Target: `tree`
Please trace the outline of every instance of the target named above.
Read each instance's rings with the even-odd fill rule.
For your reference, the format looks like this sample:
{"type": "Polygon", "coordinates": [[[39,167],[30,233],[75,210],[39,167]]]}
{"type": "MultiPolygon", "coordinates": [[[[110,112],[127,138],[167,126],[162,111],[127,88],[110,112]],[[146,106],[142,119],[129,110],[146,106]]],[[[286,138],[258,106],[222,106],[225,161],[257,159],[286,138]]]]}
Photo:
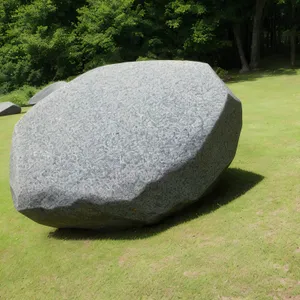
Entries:
{"type": "Polygon", "coordinates": [[[242,66],[240,72],[242,73],[250,71],[250,69],[246,55],[242,33],[241,27],[245,26],[246,21],[250,18],[251,14],[247,13],[251,10],[251,3],[247,1],[228,0],[224,1],[214,0],[214,6],[213,10],[215,15],[217,19],[223,20],[225,22],[225,26],[229,25],[232,29],[234,36],[235,44],[236,44],[240,60],[242,66]]]}
{"type": "Polygon", "coordinates": [[[240,23],[234,23],[233,26],[233,30],[237,46],[241,62],[242,67],[240,71],[240,73],[250,72],[250,69],[246,56],[243,45],[241,34],[240,23]]]}
{"type": "Polygon", "coordinates": [[[297,19],[297,9],[300,2],[300,1],[296,0],[290,0],[291,10],[291,28],[290,33],[291,47],[290,52],[291,50],[291,66],[294,67],[296,66],[296,54],[297,30],[297,26],[298,28],[297,19]]]}
{"type": "Polygon", "coordinates": [[[215,66],[219,63],[222,50],[231,46],[231,43],[228,41],[227,36],[222,34],[224,30],[220,29],[220,19],[216,17],[215,10],[215,3],[212,1],[201,1],[201,2],[194,0],[185,1],[181,0],[172,0],[166,7],[166,15],[168,19],[166,23],[172,32],[173,40],[172,46],[174,47],[174,58],[180,58],[205,61],[215,66]]]}
{"type": "MultiPolygon", "coordinates": [[[[72,24],[66,23],[64,11],[67,11],[71,16],[75,14],[77,8],[69,1],[64,2],[48,0],[37,0],[18,2],[15,0],[11,2],[15,4],[6,26],[2,26],[2,31],[6,41],[0,49],[0,62],[1,66],[0,83],[2,90],[10,90],[21,86],[25,84],[38,85],[44,84],[50,81],[66,78],[74,72],[76,65],[70,59],[70,50],[75,38],[72,32],[72,24]]],[[[73,16],[73,21],[78,18],[73,16]]],[[[8,19],[7,13],[4,18],[8,19]]]]}
{"type": "Polygon", "coordinates": [[[87,5],[79,9],[78,24],[75,31],[77,38],[77,42],[74,51],[77,60],[81,60],[83,69],[86,70],[108,63],[115,63],[130,60],[135,60],[137,56],[136,50],[143,35],[139,26],[144,13],[140,5],[134,6],[134,0],[126,0],[122,1],[114,0],[88,0],[87,5]]]}
{"type": "Polygon", "coordinates": [[[299,21],[297,17],[300,3],[300,0],[278,0],[276,5],[281,7],[282,21],[282,31],[284,35],[282,35],[286,37],[289,39],[290,61],[292,67],[296,66],[297,39],[298,35],[299,21]]]}
{"type": "Polygon", "coordinates": [[[260,52],[261,32],[261,28],[264,8],[268,0],[256,0],[255,11],[253,21],[252,41],[251,50],[251,59],[250,66],[252,69],[256,69],[258,67],[260,58],[260,52]]]}
{"type": "Polygon", "coordinates": [[[256,69],[261,57],[278,53],[285,54],[289,52],[292,66],[295,66],[298,41],[299,20],[298,16],[300,0],[202,0],[76,0],[4,0],[0,4],[0,94],[27,84],[39,86],[54,80],[64,79],[105,64],[148,59],[185,59],[208,62],[214,67],[231,68],[241,65],[241,72],[249,71],[250,67],[256,69]]]}

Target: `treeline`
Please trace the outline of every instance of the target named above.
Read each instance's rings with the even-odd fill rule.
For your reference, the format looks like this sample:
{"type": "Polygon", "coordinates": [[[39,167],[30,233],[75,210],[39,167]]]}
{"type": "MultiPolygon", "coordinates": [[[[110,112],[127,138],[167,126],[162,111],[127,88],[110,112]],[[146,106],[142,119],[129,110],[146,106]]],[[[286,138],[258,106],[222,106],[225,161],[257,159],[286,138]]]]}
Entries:
{"type": "Polygon", "coordinates": [[[166,0],[19,0],[3,0],[0,4],[0,93],[4,93],[27,84],[37,86],[53,81],[67,78],[104,64],[147,59],[185,59],[205,61],[215,67],[219,66],[226,69],[241,67],[242,72],[259,67],[260,57],[275,54],[284,54],[290,57],[291,65],[295,66],[297,49],[299,45],[299,0],[166,0]]]}

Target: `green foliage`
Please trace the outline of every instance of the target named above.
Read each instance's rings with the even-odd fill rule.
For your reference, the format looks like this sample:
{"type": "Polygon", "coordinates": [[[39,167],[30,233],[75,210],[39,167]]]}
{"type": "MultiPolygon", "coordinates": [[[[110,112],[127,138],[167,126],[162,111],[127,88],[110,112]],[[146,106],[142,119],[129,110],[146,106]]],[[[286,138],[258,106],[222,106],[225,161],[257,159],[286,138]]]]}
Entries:
{"type": "MultiPolygon", "coordinates": [[[[6,93],[25,85],[40,86],[49,82],[68,78],[98,66],[114,63],[150,59],[185,59],[208,62],[213,66],[220,66],[227,69],[239,66],[239,58],[232,29],[236,25],[240,30],[240,46],[245,48],[245,57],[249,58],[251,50],[251,30],[254,18],[256,1],[214,0],[104,0],[4,0],[0,4],[0,93],[6,93]]],[[[264,53],[276,53],[289,50],[289,38],[296,35],[300,28],[299,21],[296,17],[299,11],[300,0],[277,0],[269,1],[265,9],[264,38],[262,45],[265,49],[264,53]]]]}
{"type": "Polygon", "coordinates": [[[226,70],[219,67],[218,67],[214,69],[218,76],[225,81],[229,79],[229,72],[226,70]]]}
{"type": "MultiPolygon", "coordinates": [[[[21,5],[11,6],[9,21],[8,25],[2,27],[2,31],[5,31],[4,43],[0,50],[0,92],[7,92],[26,84],[39,86],[48,82],[64,78],[72,74],[76,68],[76,63],[70,59],[70,54],[69,50],[75,39],[75,35],[72,31],[72,28],[64,26],[64,16],[56,5],[55,1],[49,0],[35,0],[26,2],[21,5]]],[[[7,14],[4,14],[2,8],[2,19],[8,20],[7,14]]]]}
{"type": "Polygon", "coordinates": [[[75,56],[81,62],[83,70],[87,70],[96,67],[100,65],[119,62],[126,60],[133,60],[137,58],[133,52],[140,39],[143,35],[139,27],[140,21],[143,16],[143,11],[139,6],[133,7],[134,0],[128,0],[121,1],[116,0],[89,0],[87,5],[78,10],[79,15],[78,19],[79,23],[75,31],[78,37],[76,46],[75,56]],[[128,45],[131,45],[131,49],[127,49],[128,45]]]}
{"type": "Polygon", "coordinates": [[[0,96],[0,102],[11,102],[16,104],[20,106],[27,106],[28,104],[29,99],[38,92],[38,89],[34,87],[26,85],[15,91],[11,93],[8,93],[10,94],[0,96]]]}

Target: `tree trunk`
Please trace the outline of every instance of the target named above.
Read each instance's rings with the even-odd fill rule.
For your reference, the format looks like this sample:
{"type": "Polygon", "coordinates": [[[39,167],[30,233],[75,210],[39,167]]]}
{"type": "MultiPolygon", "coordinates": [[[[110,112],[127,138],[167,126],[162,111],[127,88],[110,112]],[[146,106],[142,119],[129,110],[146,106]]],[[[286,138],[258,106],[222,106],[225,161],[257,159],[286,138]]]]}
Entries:
{"type": "Polygon", "coordinates": [[[294,68],[296,65],[296,31],[295,27],[294,27],[291,32],[291,66],[294,68]]]}
{"type": "Polygon", "coordinates": [[[249,72],[250,70],[246,57],[244,50],[244,49],[241,36],[240,24],[237,23],[233,25],[233,30],[239,54],[242,67],[240,71],[240,73],[242,73],[249,72]]]}
{"type": "Polygon", "coordinates": [[[260,49],[261,29],[261,25],[263,17],[263,11],[267,0],[256,0],[256,5],[254,18],[253,23],[252,41],[251,52],[251,60],[250,67],[253,69],[257,68],[259,64],[260,56],[260,49]]]}
{"type": "Polygon", "coordinates": [[[275,19],[276,21],[276,12],[277,11],[273,12],[272,18],[271,33],[271,42],[272,54],[277,53],[278,49],[277,44],[278,44],[277,39],[276,24],[275,19]]]}
{"type": "Polygon", "coordinates": [[[296,42],[297,30],[295,22],[296,22],[295,17],[296,13],[296,2],[295,0],[291,0],[292,12],[292,26],[290,34],[291,50],[291,66],[294,68],[296,64],[296,42]]]}

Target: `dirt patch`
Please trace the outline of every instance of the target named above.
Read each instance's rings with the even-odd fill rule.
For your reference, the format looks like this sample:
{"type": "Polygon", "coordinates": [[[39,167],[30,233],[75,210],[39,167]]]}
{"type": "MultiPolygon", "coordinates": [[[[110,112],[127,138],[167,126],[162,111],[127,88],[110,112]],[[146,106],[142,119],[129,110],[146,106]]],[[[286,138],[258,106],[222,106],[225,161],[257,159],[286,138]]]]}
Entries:
{"type": "Polygon", "coordinates": [[[157,272],[158,272],[166,268],[171,264],[178,263],[178,258],[177,260],[175,256],[167,256],[157,262],[153,263],[152,263],[150,267],[151,267],[152,271],[157,272]]]}
{"type": "Polygon", "coordinates": [[[215,239],[209,240],[209,239],[201,241],[199,244],[200,244],[200,246],[204,247],[208,246],[212,246],[212,247],[221,245],[225,243],[225,239],[220,237],[215,239]]]}
{"type": "MultiPolygon", "coordinates": [[[[48,276],[42,276],[40,277],[40,281],[44,283],[45,284],[50,284],[54,282],[58,282],[59,280],[59,278],[55,275],[52,275],[48,276]]],[[[1,300],[1,296],[0,298],[1,300]]]]}
{"type": "Polygon", "coordinates": [[[287,273],[289,270],[289,265],[287,264],[283,266],[283,270],[287,273]]]}
{"type": "Polygon", "coordinates": [[[284,292],[282,291],[279,292],[275,295],[273,297],[274,300],[276,299],[284,300],[288,300],[286,299],[293,300],[300,300],[300,295],[294,295],[293,290],[299,286],[300,286],[300,281],[295,280],[288,278],[280,278],[279,281],[282,286],[284,286],[286,290],[284,292]]]}
{"type": "Polygon", "coordinates": [[[118,262],[120,267],[123,267],[128,260],[128,256],[129,255],[125,254],[120,257],[118,262]]]}
{"type": "Polygon", "coordinates": [[[196,278],[200,276],[200,273],[196,271],[186,271],[182,274],[186,277],[191,278],[196,278]]]}
{"type": "Polygon", "coordinates": [[[130,265],[136,258],[136,253],[135,249],[127,249],[126,253],[119,257],[118,263],[120,267],[125,267],[126,265],[130,265]]]}
{"type": "MultiPolygon", "coordinates": [[[[288,264],[282,265],[284,266],[277,264],[275,264],[274,267],[275,269],[284,271],[286,274],[289,270],[289,265],[288,264]]],[[[281,280],[283,280],[282,278],[281,280]]]]}
{"type": "Polygon", "coordinates": [[[276,216],[277,216],[285,212],[286,211],[282,208],[280,209],[278,209],[272,212],[271,215],[276,216]]]}
{"type": "Polygon", "coordinates": [[[296,201],[296,211],[300,213],[300,198],[297,198],[296,201]]]}
{"type": "Polygon", "coordinates": [[[120,267],[122,267],[126,265],[130,260],[131,256],[130,254],[126,254],[122,255],[119,259],[118,263],[120,267]]]}
{"type": "Polygon", "coordinates": [[[218,246],[225,243],[225,238],[216,236],[206,236],[201,233],[194,231],[184,230],[186,231],[182,232],[182,239],[191,241],[195,241],[196,245],[201,247],[212,246],[218,246]]]}
{"type": "Polygon", "coordinates": [[[292,287],[296,285],[297,283],[296,281],[288,278],[280,278],[279,281],[281,285],[286,286],[292,287]]]}
{"type": "Polygon", "coordinates": [[[297,295],[295,296],[282,293],[277,294],[279,295],[273,296],[273,299],[276,300],[300,300],[300,295],[297,295]]]}
{"type": "Polygon", "coordinates": [[[164,296],[165,298],[163,299],[173,299],[174,294],[174,290],[171,288],[167,288],[164,292],[164,296]]]}
{"type": "Polygon", "coordinates": [[[257,221],[259,222],[251,223],[247,226],[249,226],[249,229],[254,230],[258,229],[261,225],[262,223],[262,221],[257,221]]]}
{"type": "Polygon", "coordinates": [[[221,297],[218,299],[223,300],[242,300],[242,298],[230,297],[221,297]]]}
{"type": "Polygon", "coordinates": [[[92,241],[86,240],[83,242],[85,247],[87,247],[87,248],[91,246],[91,242],[92,241]]]}
{"type": "Polygon", "coordinates": [[[275,237],[277,232],[274,230],[270,230],[268,231],[264,234],[264,236],[265,238],[270,239],[274,238],[274,235],[275,237]]]}
{"type": "Polygon", "coordinates": [[[200,231],[197,231],[189,229],[187,229],[183,230],[180,234],[180,238],[185,239],[202,239],[207,237],[200,231]]]}

